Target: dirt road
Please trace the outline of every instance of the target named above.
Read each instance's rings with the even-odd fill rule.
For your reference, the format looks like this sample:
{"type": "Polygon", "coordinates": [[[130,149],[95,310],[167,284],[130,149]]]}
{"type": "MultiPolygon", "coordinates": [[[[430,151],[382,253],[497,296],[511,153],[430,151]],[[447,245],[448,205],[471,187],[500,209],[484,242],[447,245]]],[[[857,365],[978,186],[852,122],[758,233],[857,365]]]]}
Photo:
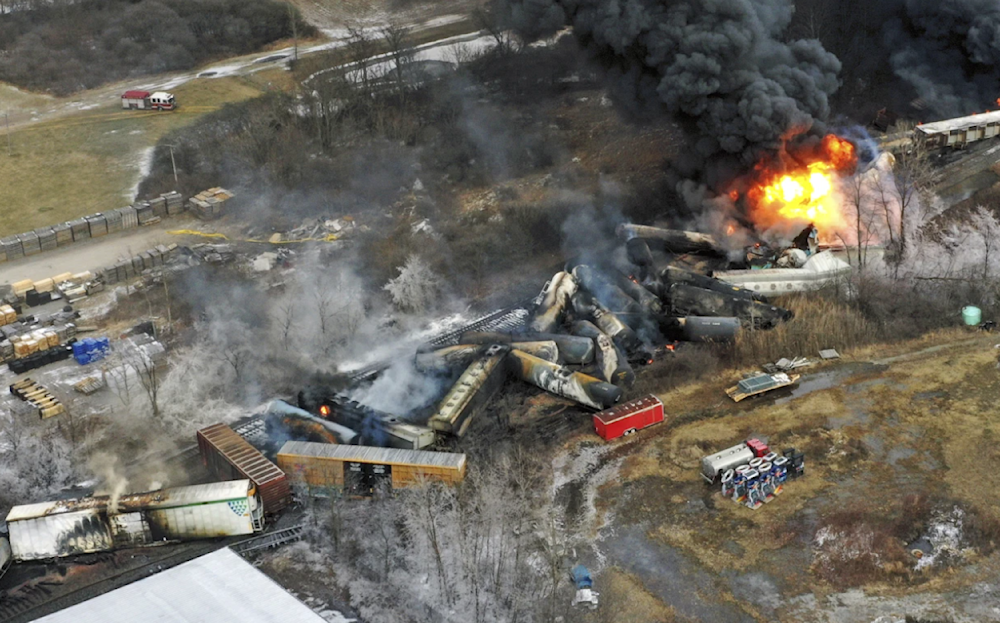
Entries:
{"type": "Polygon", "coordinates": [[[160,244],[189,242],[192,237],[167,234],[167,230],[176,229],[181,226],[177,218],[157,224],[119,232],[98,238],[79,242],[63,248],[0,264],[0,284],[7,285],[25,279],[40,280],[65,272],[95,271],[160,244]]]}

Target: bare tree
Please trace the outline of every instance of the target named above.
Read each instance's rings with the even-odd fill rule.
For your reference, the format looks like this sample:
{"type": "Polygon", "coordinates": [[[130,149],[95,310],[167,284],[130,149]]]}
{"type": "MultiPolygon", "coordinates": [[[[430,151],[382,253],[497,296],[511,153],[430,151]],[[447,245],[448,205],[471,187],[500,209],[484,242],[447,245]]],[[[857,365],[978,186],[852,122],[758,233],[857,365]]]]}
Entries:
{"type": "Polygon", "coordinates": [[[291,340],[291,336],[292,330],[295,324],[295,313],[296,311],[294,302],[290,299],[286,299],[276,306],[277,324],[280,333],[280,337],[283,350],[288,351],[291,340]]]}
{"type": "MultiPolygon", "coordinates": [[[[896,251],[894,257],[897,274],[899,265],[905,257],[907,244],[910,234],[907,228],[912,216],[913,209],[930,183],[932,171],[928,149],[921,141],[912,140],[905,147],[894,154],[893,177],[899,213],[899,226],[896,251]]],[[[913,125],[898,124],[901,131],[908,131],[913,135],[913,125]]]]}
{"type": "Polygon", "coordinates": [[[131,368],[121,354],[116,353],[106,359],[101,368],[103,380],[116,396],[126,410],[130,409],[132,405],[134,385],[131,373],[131,368]]]}
{"type": "MultiPolygon", "coordinates": [[[[851,233],[856,245],[856,258],[858,270],[863,271],[867,261],[867,254],[870,243],[875,235],[877,214],[873,204],[865,175],[854,175],[846,180],[843,185],[845,200],[850,211],[848,225],[853,229],[851,233]]],[[[845,238],[845,232],[838,234],[848,246],[851,241],[845,238]]]]}
{"type": "Polygon", "coordinates": [[[348,30],[348,38],[346,46],[351,63],[351,73],[355,83],[359,85],[364,95],[370,97],[373,92],[373,83],[376,77],[372,70],[374,58],[378,52],[377,42],[370,34],[362,28],[352,25],[348,30]]]}
{"type": "Polygon", "coordinates": [[[494,39],[496,52],[502,55],[510,54],[518,50],[512,31],[505,23],[503,18],[504,12],[495,0],[491,0],[484,5],[477,8],[472,13],[473,19],[478,27],[494,39]]]}
{"type": "Polygon", "coordinates": [[[159,422],[161,416],[159,399],[161,382],[159,362],[151,355],[143,350],[137,348],[130,358],[129,364],[135,372],[151,410],[151,416],[159,422]]]}
{"type": "Polygon", "coordinates": [[[391,24],[381,29],[382,39],[388,49],[388,56],[392,62],[392,73],[395,90],[398,95],[400,103],[405,112],[406,99],[408,88],[408,67],[412,61],[413,55],[413,50],[409,43],[409,29],[397,24],[391,24]]]}

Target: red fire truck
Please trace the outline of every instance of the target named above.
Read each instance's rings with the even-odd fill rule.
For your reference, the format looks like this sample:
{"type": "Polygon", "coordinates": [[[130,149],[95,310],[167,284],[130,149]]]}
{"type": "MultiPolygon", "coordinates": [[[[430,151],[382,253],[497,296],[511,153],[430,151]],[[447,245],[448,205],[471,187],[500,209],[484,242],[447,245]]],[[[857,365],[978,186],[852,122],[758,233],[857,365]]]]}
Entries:
{"type": "Polygon", "coordinates": [[[147,91],[133,90],[129,90],[124,93],[121,98],[123,109],[173,110],[176,106],[175,98],[173,94],[161,91],[151,93],[147,91]]]}
{"type": "Polygon", "coordinates": [[[649,395],[594,414],[593,419],[597,434],[605,440],[611,440],[634,432],[660,422],[664,421],[664,414],[663,403],[653,395],[649,395]]]}

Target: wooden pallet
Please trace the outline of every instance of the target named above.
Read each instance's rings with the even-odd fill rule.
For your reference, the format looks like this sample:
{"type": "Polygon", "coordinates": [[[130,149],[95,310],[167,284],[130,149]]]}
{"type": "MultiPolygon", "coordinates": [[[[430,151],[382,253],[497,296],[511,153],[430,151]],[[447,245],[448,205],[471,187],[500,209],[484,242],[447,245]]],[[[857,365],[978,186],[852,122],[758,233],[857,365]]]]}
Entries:
{"type": "Polygon", "coordinates": [[[93,377],[88,377],[74,384],[74,390],[85,395],[91,395],[106,385],[102,377],[98,376],[91,376],[93,377]]]}

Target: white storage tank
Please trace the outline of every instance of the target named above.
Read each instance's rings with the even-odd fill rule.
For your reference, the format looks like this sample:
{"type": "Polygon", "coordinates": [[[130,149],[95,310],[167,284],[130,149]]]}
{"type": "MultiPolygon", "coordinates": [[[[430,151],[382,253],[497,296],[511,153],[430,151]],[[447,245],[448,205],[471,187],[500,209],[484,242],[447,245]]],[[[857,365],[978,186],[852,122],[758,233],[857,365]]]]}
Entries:
{"type": "Polygon", "coordinates": [[[715,454],[707,456],[702,459],[702,476],[710,483],[714,483],[719,476],[725,471],[750,462],[754,457],[754,453],[745,442],[736,446],[727,449],[715,454]]]}

